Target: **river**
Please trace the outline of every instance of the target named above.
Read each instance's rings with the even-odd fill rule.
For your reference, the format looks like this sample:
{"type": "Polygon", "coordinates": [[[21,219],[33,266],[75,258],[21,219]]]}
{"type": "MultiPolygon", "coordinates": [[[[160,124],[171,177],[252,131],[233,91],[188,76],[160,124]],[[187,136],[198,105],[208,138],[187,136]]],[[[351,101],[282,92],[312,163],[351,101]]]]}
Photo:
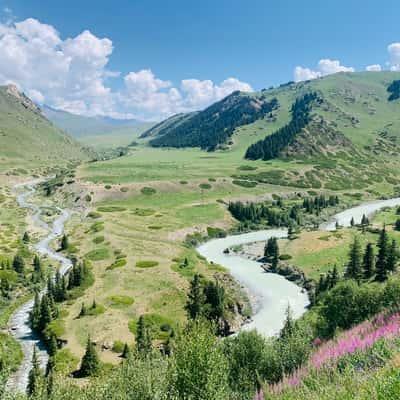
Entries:
{"type": "MultiPolygon", "coordinates": [[[[14,392],[26,390],[33,352],[34,346],[38,348],[38,355],[42,368],[46,367],[48,356],[44,344],[39,335],[32,331],[29,322],[29,315],[33,305],[33,299],[20,306],[11,317],[8,324],[9,330],[21,346],[23,353],[23,361],[18,369],[9,379],[7,383],[7,388],[14,392]]],[[[33,245],[34,249],[40,254],[57,263],[61,274],[64,275],[72,265],[70,260],[53,250],[50,246],[53,240],[63,235],[65,222],[70,218],[70,211],[57,208],[60,214],[54,221],[51,226],[44,222],[40,217],[41,207],[29,202],[28,199],[35,191],[35,186],[43,181],[41,180],[35,180],[16,186],[15,188],[17,195],[17,201],[20,207],[27,208],[31,210],[34,223],[39,227],[43,228],[49,232],[43,239],[33,245]],[[23,188],[27,189],[20,193],[18,192],[23,188]]],[[[43,289],[41,296],[45,291],[43,289]]]]}

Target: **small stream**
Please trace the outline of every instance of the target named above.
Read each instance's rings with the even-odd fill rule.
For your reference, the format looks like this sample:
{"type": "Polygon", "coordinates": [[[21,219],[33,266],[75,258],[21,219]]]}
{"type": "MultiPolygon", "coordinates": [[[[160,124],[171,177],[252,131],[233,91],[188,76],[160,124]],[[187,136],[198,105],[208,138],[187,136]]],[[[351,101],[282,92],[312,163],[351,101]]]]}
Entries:
{"type": "MultiPolygon", "coordinates": [[[[10,319],[8,326],[10,332],[20,344],[24,355],[23,360],[19,368],[9,379],[7,383],[7,389],[14,392],[24,392],[27,386],[34,346],[39,350],[38,355],[42,369],[47,366],[48,355],[43,342],[38,334],[32,331],[29,322],[29,315],[35,301],[32,299],[24,304],[13,313],[10,319]]],[[[69,270],[72,265],[71,261],[51,248],[50,245],[53,240],[63,235],[64,230],[64,226],[70,217],[70,212],[57,207],[60,214],[55,220],[51,226],[44,222],[40,217],[41,207],[29,202],[29,197],[33,195],[35,191],[35,186],[44,181],[42,180],[35,180],[16,186],[15,188],[17,192],[17,201],[20,207],[27,208],[31,210],[34,223],[39,227],[46,229],[49,233],[45,237],[33,246],[38,253],[54,262],[59,268],[60,273],[63,275],[69,270]],[[27,189],[20,193],[18,192],[22,189],[27,189]]],[[[41,293],[42,296],[45,292],[45,288],[41,293]]]]}

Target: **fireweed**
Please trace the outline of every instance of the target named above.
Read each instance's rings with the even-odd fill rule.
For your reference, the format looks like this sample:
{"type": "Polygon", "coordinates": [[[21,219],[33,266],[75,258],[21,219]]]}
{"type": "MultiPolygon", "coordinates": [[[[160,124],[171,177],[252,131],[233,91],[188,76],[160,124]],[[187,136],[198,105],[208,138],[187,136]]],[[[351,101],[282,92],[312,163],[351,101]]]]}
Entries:
{"type": "Polygon", "coordinates": [[[391,343],[397,338],[400,338],[400,313],[391,314],[381,313],[374,318],[366,321],[341,334],[335,339],[325,342],[318,338],[314,340],[314,345],[317,349],[313,354],[306,366],[299,369],[294,373],[289,376],[284,377],[279,383],[271,386],[271,390],[276,394],[281,393],[284,389],[291,388],[298,386],[307,376],[311,370],[319,370],[326,367],[333,367],[337,366],[339,361],[345,357],[359,353],[364,353],[380,341],[391,343]]]}

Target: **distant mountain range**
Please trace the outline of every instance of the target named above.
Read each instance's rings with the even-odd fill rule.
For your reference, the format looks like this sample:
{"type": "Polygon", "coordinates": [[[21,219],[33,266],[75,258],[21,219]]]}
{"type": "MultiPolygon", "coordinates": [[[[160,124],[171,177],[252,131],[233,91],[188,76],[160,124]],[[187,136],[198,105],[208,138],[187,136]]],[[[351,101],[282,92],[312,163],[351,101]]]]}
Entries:
{"type": "Polygon", "coordinates": [[[120,129],[135,128],[145,123],[142,121],[131,119],[116,119],[109,117],[102,116],[88,117],[75,114],[43,105],[41,108],[43,114],[52,122],[57,126],[76,138],[93,135],[107,135],[114,131],[120,129]]]}

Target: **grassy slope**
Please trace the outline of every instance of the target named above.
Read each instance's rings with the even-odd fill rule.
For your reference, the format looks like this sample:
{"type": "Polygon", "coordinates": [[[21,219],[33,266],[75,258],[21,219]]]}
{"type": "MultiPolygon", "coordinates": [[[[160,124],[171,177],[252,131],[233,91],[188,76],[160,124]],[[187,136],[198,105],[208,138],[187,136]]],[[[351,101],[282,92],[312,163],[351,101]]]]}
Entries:
{"type": "Polygon", "coordinates": [[[58,165],[71,161],[77,162],[88,159],[88,155],[76,141],[54,126],[36,110],[24,107],[20,100],[8,93],[6,87],[0,87],[0,171],[6,170],[15,167],[22,167],[25,169],[39,167],[43,168],[52,165],[58,165]]]}

